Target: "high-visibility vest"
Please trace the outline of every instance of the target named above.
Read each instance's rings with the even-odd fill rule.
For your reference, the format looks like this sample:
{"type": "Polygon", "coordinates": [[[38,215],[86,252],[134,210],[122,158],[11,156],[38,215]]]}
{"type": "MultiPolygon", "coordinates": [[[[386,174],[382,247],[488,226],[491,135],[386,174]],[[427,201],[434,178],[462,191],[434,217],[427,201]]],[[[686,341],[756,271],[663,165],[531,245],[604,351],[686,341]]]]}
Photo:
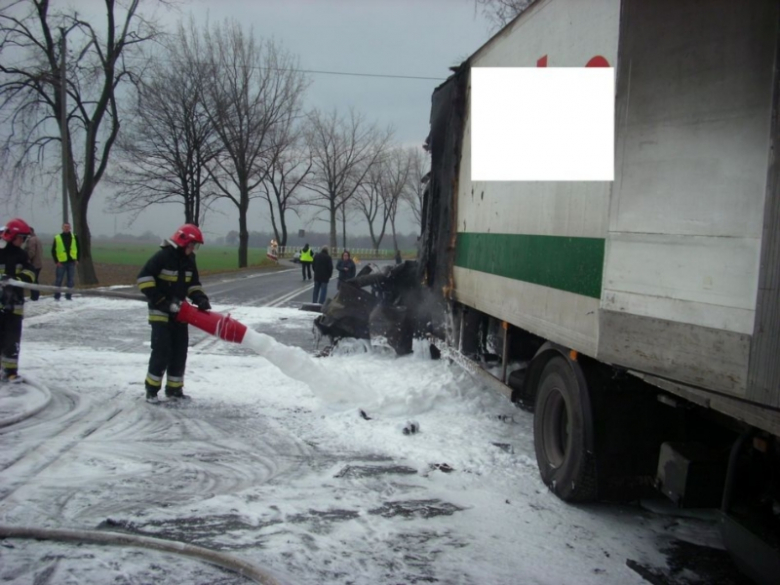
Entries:
{"type": "MultiPolygon", "coordinates": [[[[68,262],[69,257],[64,244],[61,233],[55,236],[56,256],[59,263],[68,262]]],[[[75,259],[78,257],[78,249],[75,236],[71,234],[70,254],[70,258],[75,259]]]]}
{"type": "Polygon", "coordinates": [[[300,260],[302,262],[313,262],[313,255],[311,247],[308,251],[301,251],[300,260]]]}

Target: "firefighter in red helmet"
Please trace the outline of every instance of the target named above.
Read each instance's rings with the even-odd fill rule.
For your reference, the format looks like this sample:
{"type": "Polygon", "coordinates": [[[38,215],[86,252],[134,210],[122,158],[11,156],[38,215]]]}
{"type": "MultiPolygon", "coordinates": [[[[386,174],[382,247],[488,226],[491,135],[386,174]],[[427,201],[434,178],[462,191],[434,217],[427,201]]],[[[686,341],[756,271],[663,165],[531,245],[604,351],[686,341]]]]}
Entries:
{"type": "MultiPolygon", "coordinates": [[[[22,380],[18,373],[18,366],[24,309],[24,290],[5,283],[2,288],[2,308],[0,312],[0,365],[2,369],[0,375],[4,381],[17,382],[22,380]]],[[[17,218],[9,221],[3,228],[0,245],[0,268],[3,280],[14,279],[30,283],[34,282],[35,278],[34,270],[23,247],[30,233],[30,228],[26,222],[17,218]]]]}
{"type": "Polygon", "coordinates": [[[198,246],[204,243],[201,231],[195,224],[185,224],[176,231],[146,263],[138,275],[137,285],[148,299],[149,321],[151,328],[151,354],[145,382],[146,400],[153,403],[159,401],[157,395],[162,386],[163,376],[167,375],[165,393],[170,400],[187,398],[183,391],[184,377],[188,347],[188,325],[175,320],[181,302],[188,298],[203,312],[211,309],[210,303],[201,285],[196,264],[195,253],[198,246]]]}

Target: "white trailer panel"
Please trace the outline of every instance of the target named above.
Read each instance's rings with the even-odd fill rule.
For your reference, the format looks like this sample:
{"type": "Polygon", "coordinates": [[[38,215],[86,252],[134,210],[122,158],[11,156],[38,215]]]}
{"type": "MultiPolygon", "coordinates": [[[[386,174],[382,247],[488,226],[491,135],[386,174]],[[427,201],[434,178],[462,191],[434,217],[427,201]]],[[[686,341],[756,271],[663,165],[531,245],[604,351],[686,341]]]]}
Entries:
{"type": "MultiPolygon", "coordinates": [[[[552,340],[591,354],[595,353],[598,340],[597,311],[603,265],[603,244],[606,236],[611,182],[480,182],[471,180],[471,124],[467,103],[457,193],[458,258],[453,271],[455,287],[454,294],[460,301],[552,340]],[[581,274],[567,266],[576,264],[588,266],[581,274]],[[560,260],[552,267],[547,259],[551,254],[560,260]]],[[[470,60],[471,67],[584,67],[595,57],[614,66],[617,58],[620,0],[540,0],[532,5],[523,15],[479,50],[470,60]]]]}

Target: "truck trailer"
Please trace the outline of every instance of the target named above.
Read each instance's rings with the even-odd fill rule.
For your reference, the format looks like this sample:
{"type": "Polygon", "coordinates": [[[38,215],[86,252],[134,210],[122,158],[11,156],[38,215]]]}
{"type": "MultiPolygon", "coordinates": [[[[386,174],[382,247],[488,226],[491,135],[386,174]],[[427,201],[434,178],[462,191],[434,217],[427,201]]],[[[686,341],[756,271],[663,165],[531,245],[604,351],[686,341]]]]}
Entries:
{"type": "Polygon", "coordinates": [[[542,481],[564,501],[631,500],[659,490],[679,506],[718,508],[723,541],[740,567],[758,583],[780,583],[780,183],[778,113],[780,90],[780,0],[537,0],[466,60],[434,91],[428,140],[432,163],[424,201],[420,259],[422,281],[436,299],[431,328],[433,340],[452,349],[520,406],[534,412],[535,451],[542,481]],[[523,182],[471,180],[470,71],[480,67],[595,67],[615,68],[615,173],[613,182],[523,182]],[[492,358],[501,364],[497,376],[478,366],[492,358]]]}

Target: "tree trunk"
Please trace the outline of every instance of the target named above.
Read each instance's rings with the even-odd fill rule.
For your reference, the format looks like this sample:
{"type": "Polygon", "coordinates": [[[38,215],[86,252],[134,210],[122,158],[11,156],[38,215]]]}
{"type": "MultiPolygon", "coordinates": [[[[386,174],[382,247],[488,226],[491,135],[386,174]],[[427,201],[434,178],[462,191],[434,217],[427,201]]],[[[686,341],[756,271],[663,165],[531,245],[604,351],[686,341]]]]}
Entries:
{"type": "Polygon", "coordinates": [[[346,209],[342,205],[342,242],[343,250],[347,250],[346,227],[346,209]]]}
{"type": "Polygon", "coordinates": [[[88,225],[87,218],[87,202],[90,197],[83,196],[72,198],[73,220],[74,233],[78,236],[79,252],[79,261],[77,269],[79,277],[79,283],[83,285],[89,285],[98,284],[98,280],[94,266],[91,251],[91,236],[88,225]]]}
{"type": "Polygon", "coordinates": [[[243,205],[239,207],[239,239],[238,262],[239,268],[244,268],[248,266],[248,240],[249,236],[247,226],[247,211],[246,206],[243,205]]]}
{"type": "Polygon", "coordinates": [[[331,251],[335,251],[337,244],[337,233],[336,229],[337,219],[336,215],[337,211],[336,207],[332,204],[329,211],[330,215],[330,239],[329,243],[331,251]]]}
{"type": "Polygon", "coordinates": [[[281,235],[281,239],[278,239],[280,246],[287,246],[288,232],[285,219],[283,214],[280,220],[282,233],[281,235]]]}

